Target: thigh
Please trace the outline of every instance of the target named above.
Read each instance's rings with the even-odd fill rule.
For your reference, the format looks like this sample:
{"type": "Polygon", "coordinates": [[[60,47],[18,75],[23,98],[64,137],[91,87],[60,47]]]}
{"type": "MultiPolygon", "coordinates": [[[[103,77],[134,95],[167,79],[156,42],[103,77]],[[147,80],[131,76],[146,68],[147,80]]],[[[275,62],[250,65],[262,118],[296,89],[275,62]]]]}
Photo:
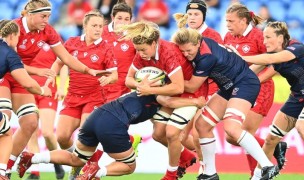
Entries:
{"type": "Polygon", "coordinates": [[[47,132],[51,131],[53,134],[54,130],[54,124],[56,116],[56,111],[52,109],[39,109],[39,117],[41,125],[41,128],[42,132],[46,132],[47,130],[47,132]]]}
{"type": "Polygon", "coordinates": [[[214,94],[208,101],[206,105],[212,110],[219,119],[222,119],[224,115],[225,111],[227,107],[227,101],[228,103],[227,99],[218,94],[214,94]]]}
{"type": "Polygon", "coordinates": [[[80,119],[65,115],[60,115],[57,125],[56,134],[59,135],[71,136],[74,131],[80,126],[80,119]]]}

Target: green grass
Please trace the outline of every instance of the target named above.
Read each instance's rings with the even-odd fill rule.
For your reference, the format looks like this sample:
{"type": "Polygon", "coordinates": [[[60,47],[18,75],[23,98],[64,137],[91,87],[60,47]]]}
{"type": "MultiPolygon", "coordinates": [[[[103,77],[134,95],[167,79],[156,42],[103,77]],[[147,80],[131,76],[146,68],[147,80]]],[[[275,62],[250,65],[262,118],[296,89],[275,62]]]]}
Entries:
{"type": "MultiPolygon", "coordinates": [[[[103,177],[102,180],[158,180],[162,178],[163,174],[147,174],[135,173],[137,174],[125,175],[127,176],[113,177],[103,177]]],[[[220,175],[220,179],[223,180],[248,180],[250,175],[246,174],[227,174],[221,173],[220,175]]],[[[274,180],[303,180],[304,178],[304,174],[283,174],[279,176],[274,180]]],[[[51,172],[49,173],[41,173],[41,180],[54,180],[55,178],[55,174],[51,172]]],[[[195,174],[187,174],[181,179],[184,180],[195,180],[197,175],[195,174]]],[[[16,180],[20,179],[15,172],[14,174],[13,172],[11,180],[16,180]]],[[[64,179],[65,180],[67,180],[68,175],[67,173],[64,179]]],[[[27,177],[27,174],[24,176],[27,177]]],[[[25,179],[27,178],[22,178],[25,179]]]]}

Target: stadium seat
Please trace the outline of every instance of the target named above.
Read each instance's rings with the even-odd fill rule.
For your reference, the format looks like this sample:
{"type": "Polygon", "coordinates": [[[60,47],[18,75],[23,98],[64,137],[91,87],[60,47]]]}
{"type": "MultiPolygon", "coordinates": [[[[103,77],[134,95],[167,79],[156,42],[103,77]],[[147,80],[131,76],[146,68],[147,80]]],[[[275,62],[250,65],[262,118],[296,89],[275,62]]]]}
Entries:
{"type": "Polygon", "coordinates": [[[244,1],[243,4],[246,5],[249,10],[257,14],[258,13],[261,6],[262,5],[260,1],[250,0],[246,1],[244,1]]]}
{"type": "Polygon", "coordinates": [[[5,11],[4,13],[0,13],[0,20],[3,19],[12,19],[13,14],[14,12],[10,5],[11,4],[9,4],[5,2],[0,2],[0,8],[1,10],[5,10],[5,11]]]}
{"type": "Polygon", "coordinates": [[[280,21],[284,21],[285,19],[286,14],[286,10],[284,5],[285,4],[280,1],[272,0],[274,1],[269,1],[267,4],[268,7],[271,15],[274,19],[280,21]]]}
{"type": "Polygon", "coordinates": [[[300,13],[303,11],[304,7],[304,1],[300,0],[296,0],[291,3],[290,4],[289,9],[287,13],[287,17],[290,18],[297,18],[302,21],[303,24],[304,22],[304,18],[302,14],[300,13]]]}

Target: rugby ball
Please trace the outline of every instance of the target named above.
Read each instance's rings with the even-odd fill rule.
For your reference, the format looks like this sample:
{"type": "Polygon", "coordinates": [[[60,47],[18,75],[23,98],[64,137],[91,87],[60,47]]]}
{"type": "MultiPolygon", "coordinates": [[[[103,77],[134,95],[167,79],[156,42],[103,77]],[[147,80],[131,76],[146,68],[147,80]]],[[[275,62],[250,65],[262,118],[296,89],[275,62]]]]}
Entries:
{"type": "Polygon", "coordinates": [[[144,77],[148,74],[149,74],[148,80],[153,80],[159,78],[160,78],[160,80],[156,82],[155,81],[155,85],[159,85],[160,86],[165,84],[165,79],[166,75],[164,71],[156,67],[150,66],[142,68],[141,69],[137,71],[135,75],[135,79],[137,82],[141,82],[144,77]]]}

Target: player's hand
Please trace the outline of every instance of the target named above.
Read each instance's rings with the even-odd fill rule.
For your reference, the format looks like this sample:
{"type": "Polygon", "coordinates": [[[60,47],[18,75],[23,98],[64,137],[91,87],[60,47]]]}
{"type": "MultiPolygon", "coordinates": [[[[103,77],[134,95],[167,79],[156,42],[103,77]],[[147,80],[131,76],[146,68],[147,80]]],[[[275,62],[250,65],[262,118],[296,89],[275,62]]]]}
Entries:
{"type": "Polygon", "coordinates": [[[101,76],[98,80],[101,86],[103,86],[107,85],[111,82],[111,78],[106,76],[101,76]]]}
{"type": "Polygon", "coordinates": [[[52,87],[55,87],[56,82],[55,77],[53,78],[51,77],[47,79],[44,86],[47,86],[48,88],[49,84],[52,84],[52,87]]]}
{"type": "Polygon", "coordinates": [[[40,76],[50,78],[55,78],[56,74],[53,70],[45,68],[38,68],[37,75],[40,76]]]}
{"type": "Polygon", "coordinates": [[[57,89],[54,99],[63,100],[65,96],[65,94],[63,89],[57,89]]]}
{"type": "Polygon", "coordinates": [[[227,44],[224,46],[229,50],[230,50],[235,53],[239,56],[241,57],[240,53],[237,51],[237,49],[230,44],[229,45],[227,44]]]}
{"type": "Polygon", "coordinates": [[[151,81],[148,79],[149,75],[148,73],[137,86],[136,89],[138,97],[139,96],[151,95],[150,94],[150,89],[151,89],[150,85],[151,81]]]}
{"type": "Polygon", "coordinates": [[[44,93],[39,95],[47,97],[52,97],[52,92],[50,88],[46,86],[44,86],[40,88],[43,88],[44,93]]]}
{"type": "Polygon", "coordinates": [[[205,97],[201,96],[197,98],[193,98],[197,107],[200,108],[201,108],[206,105],[206,101],[205,97]]]}

